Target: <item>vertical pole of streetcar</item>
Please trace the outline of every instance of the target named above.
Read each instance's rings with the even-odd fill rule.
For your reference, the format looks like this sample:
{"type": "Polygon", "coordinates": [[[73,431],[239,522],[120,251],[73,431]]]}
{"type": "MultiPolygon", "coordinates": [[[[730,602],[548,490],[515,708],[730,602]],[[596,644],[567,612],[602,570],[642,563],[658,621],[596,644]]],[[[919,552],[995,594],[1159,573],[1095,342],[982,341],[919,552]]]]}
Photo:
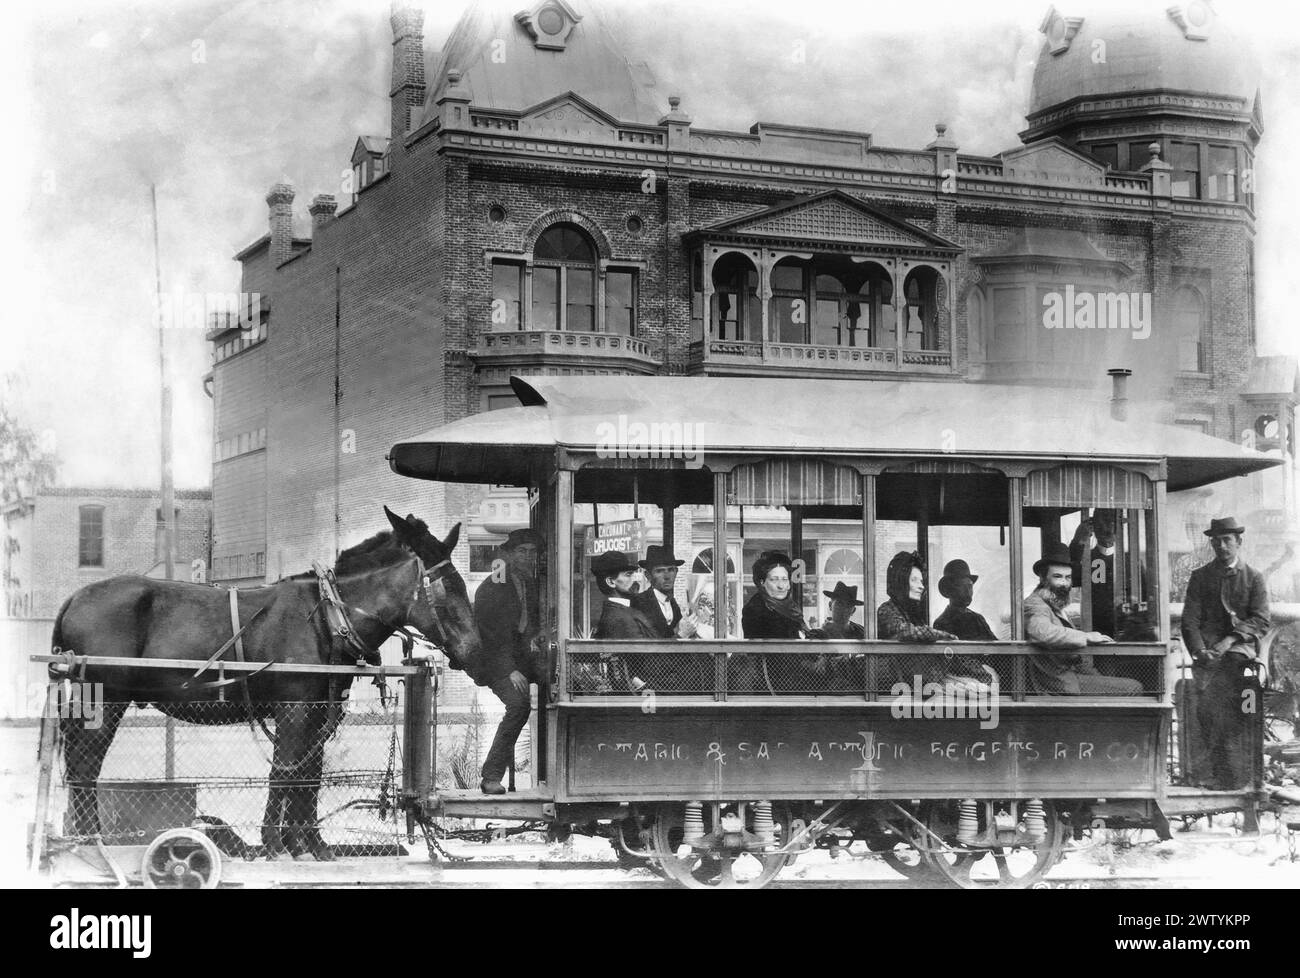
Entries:
{"type": "MultiPolygon", "coordinates": [[[[163,530],[163,557],[164,579],[170,581],[175,577],[174,559],[175,519],[172,443],[173,412],[172,393],[168,373],[165,321],[162,314],[164,298],[162,289],[156,185],[150,184],[154,251],[160,387],[160,508],[159,515],[163,530]]],[[[175,778],[175,719],[168,715],[164,727],[164,776],[167,781],[175,778]]]]}

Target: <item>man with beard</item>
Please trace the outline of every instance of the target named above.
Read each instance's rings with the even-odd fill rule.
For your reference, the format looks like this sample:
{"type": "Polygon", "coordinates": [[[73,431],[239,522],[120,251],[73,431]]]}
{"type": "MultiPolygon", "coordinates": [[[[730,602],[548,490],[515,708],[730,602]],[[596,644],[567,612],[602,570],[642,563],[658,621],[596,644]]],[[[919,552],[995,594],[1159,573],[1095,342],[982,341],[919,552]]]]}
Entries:
{"type": "MultiPolygon", "coordinates": [[[[632,600],[641,588],[637,580],[638,566],[634,556],[615,551],[609,551],[598,555],[591,562],[591,571],[601,592],[606,599],[592,637],[598,639],[622,639],[655,640],[660,636],[657,627],[645,614],[632,606],[632,600]]],[[[622,656],[622,663],[626,668],[625,682],[635,692],[647,685],[644,675],[646,663],[642,663],[643,656],[622,656]]]]}
{"type": "Polygon", "coordinates": [[[481,790],[487,794],[505,794],[502,778],[514,757],[515,744],[531,713],[530,682],[542,683],[544,678],[534,662],[532,642],[540,627],[536,575],[537,553],[543,539],[531,528],[512,531],[501,547],[503,565],[495,566],[493,576],[479,584],[474,601],[474,618],[482,641],[480,655],[469,664],[468,672],[477,685],[490,688],[506,709],[482,768],[481,790]]]}
{"type": "Polygon", "coordinates": [[[1072,579],[1071,558],[1068,546],[1058,543],[1047,546],[1042,558],[1033,565],[1033,571],[1039,578],[1038,587],[1024,600],[1023,613],[1026,639],[1046,652],[1030,657],[1030,685],[1035,692],[1062,695],[1104,695],[1125,696],[1142,694],[1142,683],[1132,679],[1100,675],[1094,665],[1090,655],[1076,651],[1091,645],[1113,644],[1113,638],[1096,631],[1085,632],[1075,628],[1064,612],[1069,600],[1072,579]]]}
{"type": "Polygon", "coordinates": [[[1207,531],[1216,559],[1192,572],[1187,589],[1180,631],[1187,651],[1193,658],[1193,680],[1197,694],[1196,721],[1202,741],[1209,752],[1213,778],[1208,787],[1229,791],[1251,780],[1248,753],[1248,719],[1242,708],[1242,693],[1255,680],[1245,675],[1245,668],[1256,661],[1260,642],[1271,626],[1267,590],[1263,575],[1240,559],[1241,538],[1246,529],[1230,517],[1212,520],[1207,531]]]}

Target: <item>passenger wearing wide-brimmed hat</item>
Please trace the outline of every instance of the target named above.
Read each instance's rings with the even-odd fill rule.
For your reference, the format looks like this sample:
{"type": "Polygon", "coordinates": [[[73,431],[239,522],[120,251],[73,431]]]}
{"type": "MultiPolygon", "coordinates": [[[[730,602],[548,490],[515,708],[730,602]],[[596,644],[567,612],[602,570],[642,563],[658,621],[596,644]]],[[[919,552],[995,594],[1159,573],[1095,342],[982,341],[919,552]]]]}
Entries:
{"type": "Polygon", "coordinates": [[[956,559],[945,564],[943,574],[937,584],[937,591],[950,602],[947,607],[934,623],[934,627],[954,634],[959,641],[997,641],[996,637],[984,617],[970,608],[973,598],[974,583],[978,581],[978,575],[972,574],[966,560],[956,559]]]}
{"type": "Polygon", "coordinates": [[[1232,517],[1213,519],[1207,531],[1216,559],[1192,572],[1188,583],[1180,630],[1186,650],[1193,658],[1193,680],[1197,689],[1196,716],[1202,750],[1209,752],[1209,776],[1193,751],[1193,779],[1220,789],[1238,788],[1250,780],[1253,767],[1249,752],[1249,718],[1240,708],[1242,692],[1255,681],[1243,672],[1258,656],[1260,642],[1271,626],[1266,583],[1262,574],[1241,560],[1240,549],[1245,528],[1232,517]]]}
{"type": "Polygon", "coordinates": [[[654,624],[661,638],[688,637],[694,632],[694,621],[686,621],[685,634],[678,632],[684,620],[680,606],[672,592],[679,570],[685,561],[675,557],[670,547],[652,545],[647,548],[646,558],[638,562],[649,583],[649,587],[637,593],[632,599],[632,606],[643,613],[654,624]]]}
{"type": "Polygon", "coordinates": [[[864,607],[864,602],[857,599],[858,590],[857,586],[847,586],[843,581],[837,582],[833,590],[821,592],[830,600],[830,619],[823,624],[821,630],[826,639],[839,639],[860,640],[865,638],[864,627],[850,620],[857,607],[864,607]]]}
{"type": "Polygon", "coordinates": [[[531,710],[529,682],[544,684],[546,679],[531,646],[541,626],[536,581],[536,560],[542,537],[533,530],[525,528],[512,531],[501,545],[502,562],[494,567],[493,575],[479,584],[474,598],[474,618],[481,640],[481,650],[466,670],[477,685],[490,688],[507,709],[482,767],[482,791],[491,794],[505,793],[501,780],[513,758],[515,744],[531,710]]]}
{"type": "MultiPolygon", "coordinates": [[[[606,598],[598,621],[593,631],[593,639],[658,639],[658,632],[650,618],[632,606],[632,601],[638,592],[640,585],[638,578],[639,569],[635,556],[615,551],[609,551],[592,558],[591,571],[601,592],[606,598]]],[[[621,686],[636,692],[646,686],[650,663],[644,662],[640,655],[612,656],[610,662],[621,675],[621,686]]]]}
{"type": "Polygon", "coordinates": [[[1114,639],[1102,633],[1077,629],[1065,614],[1072,585],[1072,561],[1069,549],[1065,544],[1053,543],[1044,548],[1043,556],[1033,565],[1033,571],[1038,577],[1038,586],[1025,600],[1022,607],[1026,639],[1045,651],[1030,657],[1030,685],[1038,693],[1073,695],[1142,695],[1142,684],[1134,679],[1101,675],[1095,667],[1091,655],[1077,651],[1092,645],[1111,644],[1114,639]]]}

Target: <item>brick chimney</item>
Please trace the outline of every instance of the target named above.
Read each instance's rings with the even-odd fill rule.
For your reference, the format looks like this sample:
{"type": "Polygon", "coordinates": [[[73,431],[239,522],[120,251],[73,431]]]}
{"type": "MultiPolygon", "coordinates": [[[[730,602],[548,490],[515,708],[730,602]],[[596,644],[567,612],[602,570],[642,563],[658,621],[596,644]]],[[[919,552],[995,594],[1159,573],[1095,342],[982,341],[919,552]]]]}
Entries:
{"type": "Polygon", "coordinates": [[[293,256],[292,241],[293,237],[292,208],[295,192],[290,184],[281,182],[274,185],[270,190],[266,199],[269,208],[270,254],[272,267],[277,267],[293,256]]]}
{"type": "Polygon", "coordinates": [[[393,35],[392,81],[390,90],[391,120],[390,135],[395,146],[400,144],[403,137],[410,130],[412,120],[423,106],[426,94],[424,42],[422,29],[424,16],[423,10],[408,6],[397,0],[392,5],[390,19],[393,35]]]}
{"type": "Polygon", "coordinates": [[[312,220],[313,231],[332,221],[335,215],[338,205],[335,197],[330,194],[318,194],[312,200],[309,210],[312,220]]]}

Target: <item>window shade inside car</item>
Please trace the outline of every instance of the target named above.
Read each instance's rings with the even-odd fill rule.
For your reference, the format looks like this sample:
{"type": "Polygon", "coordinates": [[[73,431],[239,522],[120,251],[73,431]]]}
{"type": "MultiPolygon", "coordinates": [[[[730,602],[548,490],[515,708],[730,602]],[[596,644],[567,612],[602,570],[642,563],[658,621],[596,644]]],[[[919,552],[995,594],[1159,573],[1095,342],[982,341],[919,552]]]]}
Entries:
{"type": "Polygon", "coordinates": [[[819,461],[775,459],[763,462],[739,466],[728,474],[727,487],[728,503],[732,505],[859,505],[862,500],[860,475],[853,469],[819,461]]]}
{"type": "Polygon", "coordinates": [[[1065,465],[1055,468],[1030,472],[1024,482],[1023,506],[1028,507],[1072,508],[1086,506],[1113,509],[1152,509],[1153,492],[1150,480],[1142,474],[1106,466],[1065,465]]]}

